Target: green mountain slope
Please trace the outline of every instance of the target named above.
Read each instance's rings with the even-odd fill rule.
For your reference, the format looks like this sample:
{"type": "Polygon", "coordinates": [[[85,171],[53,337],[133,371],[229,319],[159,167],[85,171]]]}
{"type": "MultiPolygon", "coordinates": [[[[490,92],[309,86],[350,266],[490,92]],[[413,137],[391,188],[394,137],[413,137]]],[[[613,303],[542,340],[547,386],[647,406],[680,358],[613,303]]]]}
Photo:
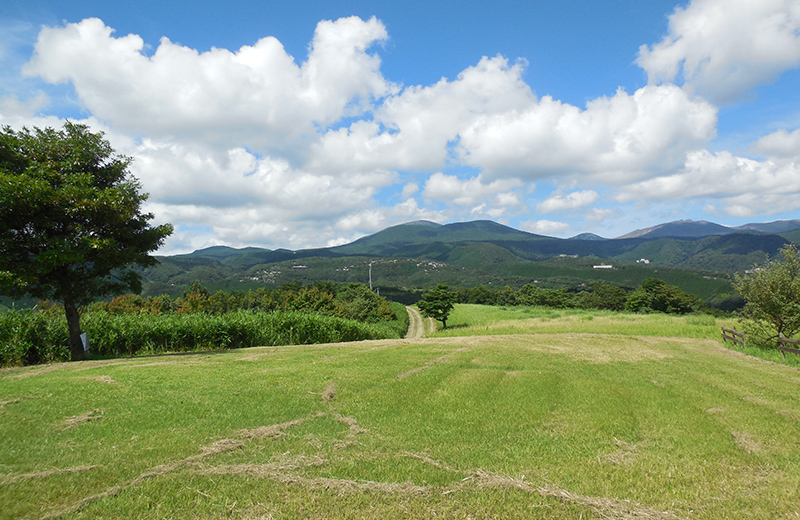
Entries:
{"type": "Polygon", "coordinates": [[[710,222],[704,221],[681,220],[673,222],[661,224],[653,227],[637,230],[622,236],[618,238],[637,238],[644,237],[650,239],[670,237],[695,238],[736,233],[735,229],[710,222]]]}
{"type": "Polygon", "coordinates": [[[800,244],[800,228],[792,231],[780,233],[780,236],[793,243],[800,244]]]}
{"type": "Polygon", "coordinates": [[[495,242],[501,240],[521,240],[530,241],[548,238],[521,231],[490,221],[478,221],[441,225],[425,221],[417,221],[388,228],[372,235],[360,239],[350,244],[331,248],[332,252],[343,255],[406,256],[404,249],[412,245],[423,245],[440,243],[479,242],[495,242]]]}
{"type": "MultiPolygon", "coordinates": [[[[774,256],[787,241],[783,236],[753,232],[720,234],[721,226],[709,223],[682,223],[659,227],[659,231],[665,232],[670,229],[696,234],[703,228],[709,233],[704,236],[665,237],[651,238],[645,237],[604,240],[575,238],[571,239],[552,238],[519,231],[488,221],[477,221],[442,226],[426,222],[419,222],[395,226],[347,245],[329,249],[331,253],[382,257],[427,258],[456,263],[463,266],[477,267],[502,261],[538,261],[561,256],[593,257],[621,262],[634,262],[643,258],[656,265],[718,271],[734,271],[746,269],[770,256],[774,256]]],[[[660,234],[652,232],[649,237],[660,234]]]]}
{"type": "MultiPolygon", "coordinates": [[[[160,265],[143,271],[146,294],[178,294],[195,279],[212,289],[243,290],[292,282],[308,283],[317,280],[367,283],[370,262],[376,284],[418,290],[443,282],[460,287],[520,285],[534,281],[553,287],[576,287],[593,279],[635,288],[647,276],[661,276],[695,294],[707,296],[729,291],[728,275],[713,274],[741,271],[778,254],[779,249],[789,241],[800,242],[800,230],[784,231],[780,234],[764,234],[760,229],[785,229],[792,226],[787,223],[751,227],[744,232],[717,234],[720,226],[703,223],[682,223],[685,233],[707,228],[712,236],[692,237],[641,237],[621,239],[599,239],[595,236],[580,236],[570,239],[547,237],[521,231],[490,221],[479,221],[442,225],[430,222],[418,221],[389,228],[346,245],[330,248],[294,251],[216,246],[185,255],[162,257],[160,265]],[[613,265],[613,270],[599,270],[592,267],[602,263],[613,265]],[[714,279],[725,280],[719,283],[697,282],[714,279]]],[[[663,225],[662,231],[676,226],[663,225]]]]}

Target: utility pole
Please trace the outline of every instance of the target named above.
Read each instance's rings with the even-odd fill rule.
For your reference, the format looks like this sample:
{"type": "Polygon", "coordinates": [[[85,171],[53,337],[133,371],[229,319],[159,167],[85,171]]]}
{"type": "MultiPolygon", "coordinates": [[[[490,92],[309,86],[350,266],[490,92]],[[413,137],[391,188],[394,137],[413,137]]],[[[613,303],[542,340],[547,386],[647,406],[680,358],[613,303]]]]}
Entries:
{"type": "Polygon", "coordinates": [[[371,291],[373,290],[372,281],[372,262],[370,262],[369,265],[369,287],[371,291]]]}

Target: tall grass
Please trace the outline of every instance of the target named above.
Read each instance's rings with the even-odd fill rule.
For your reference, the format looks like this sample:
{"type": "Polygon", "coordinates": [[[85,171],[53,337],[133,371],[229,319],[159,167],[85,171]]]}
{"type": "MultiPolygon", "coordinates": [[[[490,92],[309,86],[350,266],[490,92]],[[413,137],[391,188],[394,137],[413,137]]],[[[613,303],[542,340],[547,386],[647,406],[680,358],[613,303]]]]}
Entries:
{"type": "MultiPolygon", "coordinates": [[[[203,350],[215,350],[257,346],[313,344],[402,337],[407,327],[407,317],[390,322],[370,323],[328,316],[289,311],[264,312],[240,310],[220,315],[197,314],[114,314],[102,310],[86,313],[82,319],[82,326],[89,338],[93,355],[103,357],[203,350]]],[[[65,360],[69,358],[69,341],[65,318],[58,313],[29,311],[0,313],[0,366],[19,365],[65,360]]],[[[395,311],[401,318],[406,312],[401,305],[402,313],[395,311]]]]}
{"type": "Polygon", "coordinates": [[[24,309],[22,310],[9,310],[0,312],[0,366],[17,365],[26,365],[64,360],[69,358],[69,342],[67,324],[64,318],[60,319],[49,313],[40,312],[34,309],[24,309]]]}

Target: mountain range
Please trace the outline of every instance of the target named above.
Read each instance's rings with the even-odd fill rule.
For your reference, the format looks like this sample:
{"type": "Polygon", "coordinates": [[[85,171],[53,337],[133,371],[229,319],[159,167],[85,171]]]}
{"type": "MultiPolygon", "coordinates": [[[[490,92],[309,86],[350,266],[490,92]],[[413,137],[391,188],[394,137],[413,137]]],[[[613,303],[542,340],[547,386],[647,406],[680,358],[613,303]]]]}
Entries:
{"type": "Polygon", "coordinates": [[[558,257],[587,257],[617,262],[628,263],[644,260],[657,266],[732,272],[748,269],[768,256],[775,256],[781,247],[790,242],[800,242],[800,220],[745,225],[737,228],[727,227],[709,222],[683,220],[635,231],[615,239],[604,239],[596,235],[581,235],[567,239],[554,238],[521,231],[490,221],[479,221],[441,225],[429,222],[414,222],[392,227],[342,246],[327,249],[326,254],[349,256],[398,257],[413,257],[428,258],[473,267],[502,262],[541,261],[558,257]]]}
{"type": "Polygon", "coordinates": [[[565,239],[533,234],[487,220],[446,224],[418,221],[397,225],[341,246],[293,251],[285,249],[211,247],[188,254],[159,257],[160,265],[143,271],[145,294],[177,293],[196,279],[213,289],[245,289],[294,282],[306,283],[317,280],[366,283],[373,268],[375,281],[384,286],[424,289],[436,283],[448,283],[454,286],[515,286],[535,282],[555,287],[574,287],[591,280],[600,280],[627,287],[635,287],[644,279],[655,274],[669,283],[691,285],[695,292],[710,296],[730,291],[730,274],[743,271],[779,253],[780,248],[791,242],[800,244],[800,219],[729,227],[705,221],[681,220],[631,232],[618,238],[604,238],[590,233],[565,239]]]}
{"type": "Polygon", "coordinates": [[[216,246],[196,251],[186,256],[215,258],[228,265],[251,265],[311,257],[342,257],[349,256],[425,258],[447,261],[471,249],[494,249],[496,256],[536,261],[564,255],[626,261],[648,259],[663,266],[684,267],[722,271],[734,271],[748,268],[768,255],[773,256],[788,242],[800,242],[800,219],[729,227],[705,221],[682,220],[633,231],[612,240],[588,233],[565,239],[544,236],[514,229],[492,221],[482,220],[469,222],[442,224],[426,221],[415,221],[390,227],[342,246],[294,251],[285,249],[272,250],[252,247],[236,249],[225,246],[216,246]],[[715,257],[726,258],[725,262],[717,263],[708,256],[711,251],[715,257]]]}
{"type": "Polygon", "coordinates": [[[672,237],[701,237],[742,233],[780,234],[800,229],[800,219],[786,220],[765,223],[752,223],[734,227],[729,227],[706,221],[681,220],[633,231],[620,237],[621,239],[643,237],[649,238],[672,237]]]}

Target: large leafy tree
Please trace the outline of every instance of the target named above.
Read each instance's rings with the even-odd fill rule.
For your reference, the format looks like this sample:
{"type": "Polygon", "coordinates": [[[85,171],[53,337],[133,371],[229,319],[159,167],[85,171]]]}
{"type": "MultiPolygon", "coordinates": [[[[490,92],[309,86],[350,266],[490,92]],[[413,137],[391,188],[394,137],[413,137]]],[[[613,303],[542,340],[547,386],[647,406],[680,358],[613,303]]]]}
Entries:
{"type": "Polygon", "coordinates": [[[456,293],[450,291],[448,285],[440,283],[437,287],[423,294],[422,299],[416,304],[424,316],[433,318],[442,322],[443,328],[447,328],[446,321],[458,298],[456,293]]]}
{"type": "Polygon", "coordinates": [[[764,265],[757,266],[750,272],[744,275],[735,275],[734,287],[746,302],[740,313],[746,319],[749,331],[762,341],[768,342],[775,339],[780,335],[791,337],[800,332],[800,253],[796,244],[787,244],[780,251],[784,261],[768,258],[764,265]]]}
{"type": "Polygon", "coordinates": [[[158,262],[147,253],[155,251],[172,231],[172,225],[150,226],[151,214],[142,212],[141,206],[148,196],[140,191],[140,184],[129,172],[130,158],[116,154],[102,133],[92,133],[86,126],[67,122],[61,130],[51,128],[15,131],[5,126],[0,133],[0,286],[6,294],[15,297],[27,296],[60,300],[64,306],[69,331],[72,359],[80,359],[84,356],[78,307],[99,297],[129,290],[140,293],[142,280],[132,266],[151,266],[158,262]]]}

